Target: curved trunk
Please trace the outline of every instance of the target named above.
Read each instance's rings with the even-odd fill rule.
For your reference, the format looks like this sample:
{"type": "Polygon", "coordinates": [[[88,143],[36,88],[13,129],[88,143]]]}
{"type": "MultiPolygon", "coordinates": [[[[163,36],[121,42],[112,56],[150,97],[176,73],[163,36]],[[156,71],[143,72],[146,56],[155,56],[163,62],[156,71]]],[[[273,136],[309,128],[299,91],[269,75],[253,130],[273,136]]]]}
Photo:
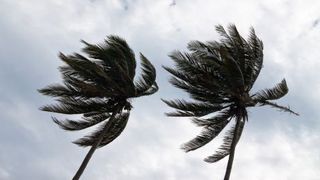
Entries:
{"type": "Polygon", "coordinates": [[[233,160],[234,158],[235,148],[237,144],[237,142],[240,137],[238,137],[239,130],[240,128],[241,118],[237,118],[236,121],[237,119],[234,135],[231,146],[231,151],[229,155],[228,162],[225,175],[224,180],[229,180],[232,168],[233,160]]]}
{"type": "MultiPolygon", "coordinates": [[[[79,180],[80,177],[84,171],[87,165],[93,154],[97,148],[100,144],[103,139],[103,135],[107,132],[110,127],[110,124],[112,123],[106,123],[106,124],[102,132],[95,143],[94,143],[85,157],[81,165],[78,170],[74,176],[72,180],[79,180]]],[[[117,113],[119,112],[121,108],[119,108],[117,109],[112,114],[112,115],[109,120],[110,121],[112,121],[117,113]]]]}

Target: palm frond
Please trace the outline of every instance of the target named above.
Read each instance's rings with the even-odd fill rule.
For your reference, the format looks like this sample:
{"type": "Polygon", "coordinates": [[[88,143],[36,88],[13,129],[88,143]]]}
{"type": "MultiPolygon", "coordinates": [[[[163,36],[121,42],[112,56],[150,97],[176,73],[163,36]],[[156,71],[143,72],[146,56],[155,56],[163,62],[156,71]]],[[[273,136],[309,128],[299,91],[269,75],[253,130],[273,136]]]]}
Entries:
{"type": "Polygon", "coordinates": [[[192,55],[198,57],[203,58],[214,59],[218,61],[219,60],[214,52],[214,50],[207,45],[207,44],[200,41],[192,41],[190,42],[189,42],[187,47],[192,53],[192,55]]]}
{"type": "Polygon", "coordinates": [[[59,99],[57,99],[60,103],[49,105],[44,106],[40,108],[41,110],[49,112],[52,112],[64,114],[79,114],[88,113],[94,111],[112,112],[114,109],[115,104],[109,104],[107,100],[99,99],[86,99],[88,100],[82,99],[77,99],[70,97],[63,97],[59,99]]]}
{"type": "MultiPolygon", "coordinates": [[[[126,73],[128,73],[128,76],[132,81],[134,77],[136,65],[135,56],[133,52],[128,45],[125,40],[117,36],[109,36],[105,39],[104,43],[95,45],[82,40],[82,42],[87,46],[82,50],[86,53],[92,58],[102,61],[105,66],[108,67],[114,67],[117,65],[121,66],[122,70],[123,68],[126,73]]],[[[111,71],[116,73],[117,69],[112,69],[111,71]]]]}
{"type": "Polygon", "coordinates": [[[228,50],[223,47],[220,48],[220,53],[222,60],[223,58],[224,65],[222,69],[221,69],[224,74],[224,76],[227,81],[232,89],[244,88],[244,78],[243,74],[239,65],[235,60],[227,51],[228,50]]]}
{"type": "Polygon", "coordinates": [[[287,107],[276,104],[276,103],[265,100],[261,101],[258,101],[258,102],[261,106],[268,105],[275,108],[279,109],[281,111],[288,112],[293,114],[299,116],[299,114],[291,110],[289,106],[287,106],[287,107]]]}
{"type": "Polygon", "coordinates": [[[223,144],[220,146],[219,150],[216,151],[215,154],[211,155],[203,160],[209,163],[213,163],[218,161],[229,155],[231,150],[231,146],[233,141],[238,142],[242,133],[244,126],[245,122],[242,118],[242,120],[239,120],[239,128],[238,132],[234,132],[236,131],[236,127],[234,126],[229,130],[223,140],[223,144]]]}
{"type": "Polygon", "coordinates": [[[151,95],[155,93],[159,90],[159,88],[156,82],[149,88],[149,89],[141,93],[136,95],[136,97],[145,96],[151,95]]]}
{"type": "Polygon", "coordinates": [[[108,129],[107,133],[103,135],[103,138],[99,146],[100,147],[102,147],[108,144],[118,137],[121,134],[125,127],[127,123],[129,116],[129,112],[123,112],[123,113],[116,115],[114,119],[111,119],[107,122],[100,125],[95,132],[91,133],[91,134],[72,142],[80,146],[84,147],[88,146],[92,146],[104,130],[104,127],[108,129]]]}
{"type": "Polygon", "coordinates": [[[117,36],[111,35],[113,36],[108,36],[108,39],[104,41],[109,45],[109,48],[113,50],[115,56],[121,56],[120,60],[122,60],[123,64],[123,66],[127,66],[125,68],[127,71],[131,80],[133,81],[135,74],[136,64],[135,55],[134,53],[124,39],[123,39],[118,36],[117,36]]]}
{"type": "Polygon", "coordinates": [[[210,118],[196,118],[196,117],[191,119],[193,123],[200,127],[210,126],[213,125],[221,123],[223,121],[224,121],[229,118],[232,118],[234,114],[230,111],[229,107],[228,109],[225,109],[219,112],[214,116],[210,118]]]}
{"type": "Polygon", "coordinates": [[[248,43],[251,49],[250,57],[247,62],[247,66],[246,73],[247,77],[246,77],[249,83],[247,84],[248,88],[246,89],[250,90],[255,82],[258,76],[259,75],[263,65],[263,42],[257,37],[253,28],[251,28],[249,38],[248,43]]]}
{"type": "Polygon", "coordinates": [[[71,105],[76,107],[89,109],[91,108],[98,108],[96,109],[97,111],[99,106],[100,107],[111,109],[108,111],[111,112],[114,110],[115,103],[110,99],[102,98],[93,98],[87,99],[68,97],[62,97],[58,99],[57,100],[57,101],[63,104],[71,105]]]}
{"type": "Polygon", "coordinates": [[[175,77],[187,83],[192,86],[203,90],[216,92],[220,91],[225,88],[221,83],[222,79],[216,78],[213,76],[214,72],[208,72],[211,70],[209,70],[206,72],[199,73],[195,74],[188,72],[184,72],[184,70],[178,70],[171,68],[163,66],[163,68],[175,77]]]}
{"type": "MultiPolygon", "coordinates": [[[[142,69],[142,74],[140,79],[139,80],[135,82],[135,87],[137,96],[141,96],[143,94],[147,91],[152,92],[154,92],[159,89],[155,81],[156,77],[156,71],[154,67],[146,57],[141,53],[140,54],[141,63],[142,69]],[[151,89],[153,90],[148,90],[151,89]]],[[[148,94],[147,92],[146,94],[148,94]]]]}
{"type": "Polygon", "coordinates": [[[196,76],[204,74],[212,74],[212,72],[220,73],[217,71],[215,71],[222,63],[219,59],[212,60],[212,59],[209,60],[195,56],[192,54],[187,53],[183,53],[179,51],[174,51],[168,56],[175,62],[175,66],[177,70],[184,73],[185,74],[192,74],[196,76]]]}
{"type": "Polygon", "coordinates": [[[53,97],[63,97],[82,98],[103,97],[107,96],[112,97],[116,96],[117,94],[116,93],[112,93],[108,90],[101,86],[97,87],[97,86],[93,84],[87,83],[85,81],[75,80],[76,79],[70,77],[69,79],[65,79],[64,85],[58,84],[53,84],[41,89],[38,89],[38,92],[44,95],[50,96],[53,97]]]}
{"type": "MultiPolygon", "coordinates": [[[[103,82],[107,82],[110,80],[110,76],[109,78],[108,75],[100,65],[96,63],[77,53],[76,53],[73,55],[65,55],[62,53],[59,54],[60,59],[64,62],[70,67],[72,68],[73,72],[78,74],[84,78],[90,80],[94,81],[95,80],[103,82]]],[[[60,69],[63,70],[64,68],[60,69]]]]}
{"type": "Polygon", "coordinates": [[[167,71],[177,78],[188,83],[189,84],[208,91],[214,92],[215,94],[224,93],[224,95],[233,91],[239,88],[244,88],[244,79],[243,74],[239,65],[228,52],[228,48],[222,45],[214,47],[209,48],[209,45],[195,41],[188,46],[195,52],[193,54],[183,53],[175,51],[169,55],[175,63],[176,68],[175,69],[167,67],[164,67],[167,71]],[[200,48],[204,48],[201,52],[200,48]]]}
{"type": "Polygon", "coordinates": [[[221,39],[221,42],[225,44],[232,44],[232,40],[231,38],[226,31],[222,25],[217,25],[216,24],[215,29],[223,39],[221,39]]]}
{"type": "Polygon", "coordinates": [[[253,99],[257,101],[274,100],[279,99],[284,96],[288,93],[288,88],[285,79],[284,79],[274,87],[273,88],[260,91],[254,95],[253,99]]]}
{"type": "Polygon", "coordinates": [[[79,114],[91,112],[92,110],[83,109],[81,108],[77,108],[71,105],[61,104],[56,104],[52,105],[47,105],[40,107],[40,110],[50,112],[65,114],[79,114]]]}
{"type": "Polygon", "coordinates": [[[167,104],[167,105],[180,111],[181,111],[193,114],[197,116],[201,115],[202,116],[221,110],[223,107],[220,105],[215,105],[208,103],[201,103],[189,102],[182,100],[166,100],[162,99],[163,102],[167,104]]]}
{"type": "Polygon", "coordinates": [[[229,31],[229,35],[220,24],[216,28],[217,32],[224,38],[220,40],[221,42],[217,44],[219,51],[218,50],[219,55],[224,62],[224,68],[221,70],[228,71],[224,73],[225,78],[229,81],[229,87],[230,85],[233,89],[244,88],[246,84],[245,74],[246,72],[246,61],[247,55],[248,53],[246,48],[245,47],[246,41],[240,35],[235,25],[231,24],[228,29],[229,31]]]}
{"type": "MultiPolygon", "coordinates": [[[[246,62],[249,55],[247,55],[251,53],[249,52],[248,51],[248,45],[246,41],[239,33],[235,25],[233,24],[232,24],[228,26],[229,34],[232,40],[232,44],[230,44],[228,50],[231,55],[235,60],[239,66],[243,74],[247,73],[246,72],[246,66],[247,66],[246,62]]],[[[245,77],[244,80],[245,81],[246,81],[245,77]]]]}
{"type": "Polygon", "coordinates": [[[196,86],[194,86],[185,81],[179,79],[175,77],[171,77],[170,82],[172,85],[178,88],[182,89],[188,93],[189,93],[192,98],[199,101],[205,102],[209,102],[217,104],[220,103],[227,103],[229,102],[228,98],[231,96],[229,96],[229,92],[228,90],[214,89],[212,91],[196,86]]]}
{"type": "MultiPolygon", "coordinates": [[[[206,124],[203,129],[200,135],[186,143],[182,145],[182,149],[187,152],[195,150],[203,146],[208,143],[216,137],[225,127],[229,122],[229,114],[226,114],[226,115],[215,118],[212,118],[213,121],[209,121],[207,118],[207,121],[204,123],[206,124]],[[216,121],[219,120],[219,122],[216,121]]],[[[198,120],[197,123],[199,122],[198,120]]],[[[203,120],[202,123],[204,122],[203,120]]],[[[200,124],[203,125],[205,124],[200,124]]]]}
{"type": "Polygon", "coordinates": [[[89,117],[83,117],[82,120],[72,120],[68,119],[62,120],[58,120],[57,118],[53,117],[52,118],[55,123],[61,128],[65,130],[72,131],[82,130],[83,129],[88,128],[97,124],[105,120],[110,117],[110,114],[108,113],[100,113],[100,114],[89,117]]]}
{"type": "Polygon", "coordinates": [[[72,76],[81,77],[82,80],[94,83],[95,84],[99,84],[103,86],[108,89],[109,88],[118,93],[119,94],[123,94],[126,92],[123,88],[118,85],[120,84],[121,86],[121,82],[126,83],[120,78],[123,76],[119,75],[119,69],[116,77],[116,75],[110,75],[109,70],[109,69],[113,68],[117,68],[115,63],[114,66],[108,67],[104,67],[95,62],[91,61],[88,59],[78,54],[72,55],[67,56],[61,53],[60,52],[59,58],[63,61],[69,66],[61,67],[60,66],[60,70],[64,76],[70,76],[71,72],[72,76]]]}
{"type": "Polygon", "coordinates": [[[82,79],[67,75],[64,75],[63,78],[65,86],[78,92],[84,96],[91,97],[107,97],[105,96],[112,97],[113,97],[119,94],[114,93],[114,90],[110,88],[110,85],[107,89],[104,85],[97,84],[92,82],[88,82],[82,79]]]}
{"type": "MultiPolygon", "coordinates": [[[[193,113],[194,112],[183,111],[177,110],[177,111],[165,113],[167,116],[172,117],[189,117],[198,116],[193,113]]],[[[204,115],[197,115],[201,117],[202,116],[204,115]]]]}
{"type": "Polygon", "coordinates": [[[176,87],[184,90],[189,93],[195,99],[201,101],[208,101],[215,102],[220,101],[222,97],[227,98],[231,94],[230,91],[224,82],[226,80],[220,77],[222,76],[214,73],[216,72],[210,72],[209,70],[206,72],[198,69],[199,71],[198,73],[184,72],[184,70],[180,70],[167,67],[162,67],[166,70],[173,75],[170,80],[170,83],[176,87]]]}
{"type": "Polygon", "coordinates": [[[133,80],[135,73],[136,62],[135,61],[134,54],[124,40],[116,36],[109,36],[103,44],[99,44],[95,45],[82,41],[86,46],[83,51],[89,55],[94,60],[87,60],[81,57],[78,53],[73,56],[60,56],[62,60],[66,62],[75,71],[64,70],[67,75],[71,73],[81,77],[86,80],[95,82],[98,84],[103,84],[107,88],[109,88],[113,91],[117,91],[121,94],[130,94],[132,97],[134,93],[134,87],[133,80]]]}
{"type": "Polygon", "coordinates": [[[59,84],[53,84],[38,90],[38,92],[44,95],[55,97],[58,97],[63,96],[61,97],[69,96],[73,96],[80,95],[80,93],[77,93],[75,90],[71,89],[68,88],[59,84]]]}
{"type": "Polygon", "coordinates": [[[190,41],[192,42],[188,43],[188,48],[191,52],[190,58],[191,57],[192,57],[198,62],[197,67],[200,68],[203,73],[208,73],[215,76],[216,79],[219,79],[220,75],[219,76],[220,70],[220,69],[223,64],[220,53],[220,49],[221,45],[219,42],[215,41],[210,41],[205,43],[198,41],[190,41]]]}

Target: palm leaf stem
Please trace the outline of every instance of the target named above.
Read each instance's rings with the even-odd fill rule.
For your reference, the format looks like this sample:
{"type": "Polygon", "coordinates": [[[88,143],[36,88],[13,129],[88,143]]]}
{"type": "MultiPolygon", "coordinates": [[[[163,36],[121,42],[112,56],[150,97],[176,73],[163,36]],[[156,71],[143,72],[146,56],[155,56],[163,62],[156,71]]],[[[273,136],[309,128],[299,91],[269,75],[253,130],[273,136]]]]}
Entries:
{"type": "MultiPolygon", "coordinates": [[[[84,171],[87,165],[93,154],[102,141],[104,136],[110,128],[111,123],[106,123],[106,125],[98,138],[92,146],[87,154],[78,170],[74,176],[72,180],[79,180],[80,177],[84,171]]],[[[113,121],[114,117],[115,119],[116,114],[118,114],[123,107],[119,106],[112,114],[109,120],[109,121],[113,121]]]]}
{"type": "Polygon", "coordinates": [[[287,107],[278,105],[278,104],[268,101],[264,100],[265,101],[257,101],[263,105],[270,105],[271,107],[278,108],[280,110],[291,113],[297,116],[299,116],[299,114],[291,110],[289,106],[287,107]]]}

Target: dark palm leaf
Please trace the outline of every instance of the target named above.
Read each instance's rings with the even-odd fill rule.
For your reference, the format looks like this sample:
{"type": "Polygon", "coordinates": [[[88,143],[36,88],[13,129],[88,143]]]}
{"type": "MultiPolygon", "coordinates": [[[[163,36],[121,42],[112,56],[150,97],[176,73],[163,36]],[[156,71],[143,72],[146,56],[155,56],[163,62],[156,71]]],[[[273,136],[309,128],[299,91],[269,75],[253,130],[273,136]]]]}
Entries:
{"type": "Polygon", "coordinates": [[[158,91],[159,88],[157,84],[158,83],[154,83],[148,90],[144,91],[137,95],[138,97],[141,96],[147,96],[153,94],[158,91]]]}
{"type": "Polygon", "coordinates": [[[53,84],[51,85],[50,85],[45,88],[39,90],[39,92],[43,94],[44,95],[55,97],[58,97],[63,96],[61,97],[68,96],[76,96],[76,94],[81,95],[76,90],[68,88],[62,85],[58,84],[53,84]]]}
{"type": "Polygon", "coordinates": [[[267,100],[276,100],[281,98],[287,94],[288,92],[288,88],[285,79],[282,80],[282,81],[273,88],[272,89],[268,89],[257,92],[254,96],[253,99],[259,102],[267,100]]]}
{"type": "Polygon", "coordinates": [[[225,113],[227,114],[223,114],[220,116],[216,116],[216,117],[204,120],[201,121],[199,118],[194,118],[192,121],[198,125],[204,126],[203,130],[200,135],[186,143],[182,145],[182,149],[187,152],[195,150],[203,146],[208,143],[221,133],[220,132],[225,128],[225,126],[229,123],[230,117],[230,113],[225,113]]]}
{"type": "Polygon", "coordinates": [[[87,113],[95,110],[97,110],[93,108],[91,109],[82,108],[78,107],[74,107],[73,105],[63,104],[56,104],[54,105],[47,105],[40,108],[40,110],[50,112],[66,114],[78,114],[87,113]]]}
{"type": "Polygon", "coordinates": [[[245,122],[246,121],[242,120],[240,122],[240,127],[238,131],[236,132],[235,133],[236,129],[234,125],[227,133],[223,140],[223,144],[220,146],[219,150],[216,151],[215,154],[212,155],[206,158],[205,157],[205,161],[209,163],[213,163],[218,161],[229,155],[231,151],[231,146],[233,141],[235,141],[237,144],[240,138],[244,127],[245,122]]]}
{"type": "Polygon", "coordinates": [[[98,44],[96,45],[88,43],[87,42],[82,40],[82,42],[87,46],[82,50],[89,55],[89,57],[96,59],[100,61],[103,61],[103,64],[107,67],[118,67],[111,69],[109,71],[116,74],[118,69],[117,68],[121,67],[125,70],[129,77],[130,77],[132,81],[135,75],[135,71],[136,65],[135,56],[133,52],[128,45],[125,40],[117,36],[108,36],[108,39],[102,44],[98,44]],[[118,66],[114,65],[118,64],[118,66]]]}
{"type": "Polygon", "coordinates": [[[59,104],[43,106],[40,110],[51,112],[67,114],[81,114],[99,110],[99,111],[108,112],[113,112],[115,109],[115,105],[110,103],[108,100],[102,99],[77,99],[70,97],[63,97],[56,100],[60,102],[59,104]]]}
{"type": "Polygon", "coordinates": [[[164,100],[163,99],[161,100],[167,104],[167,105],[171,107],[180,110],[178,111],[183,111],[187,113],[189,112],[195,114],[200,114],[204,115],[218,111],[224,108],[220,105],[215,105],[203,102],[204,103],[185,102],[187,101],[181,100],[170,100],[172,101],[164,100]]]}
{"type": "Polygon", "coordinates": [[[142,68],[142,74],[141,78],[137,81],[135,82],[136,92],[138,96],[143,95],[148,95],[153,93],[157,91],[158,89],[158,87],[155,81],[156,75],[156,71],[152,64],[150,62],[144,55],[140,53],[140,56],[142,68]]]}
{"type": "Polygon", "coordinates": [[[248,42],[249,46],[250,58],[248,58],[246,71],[248,84],[246,85],[248,86],[247,91],[248,91],[251,89],[259,75],[263,65],[263,42],[257,37],[253,28],[251,28],[249,37],[248,42]]]}
{"type": "Polygon", "coordinates": [[[194,124],[200,127],[213,126],[219,124],[227,119],[230,121],[231,119],[234,115],[230,109],[226,109],[221,111],[217,115],[209,118],[199,118],[195,117],[191,119],[194,124]]]}
{"type": "Polygon", "coordinates": [[[99,114],[89,117],[83,117],[82,120],[71,120],[67,119],[63,120],[59,120],[54,117],[52,117],[53,121],[61,127],[62,129],[72,131],[81,130],[95,125],[105,120],[110,117],[110,114],[108,113],[99,113],[99,114]]]}
{"type": "Polygon", "coordinates": [[[105,123],[100,125],[95,132],[91,133],[91,134],[77,140],[74,143],[81,146],[92,146],[104,130],[107,127],[106,133],[103,134],[103,138],[99,146],[97,147],[102,147],[108,144],[118,137],[121,134],[125,127],[127,123],[129,117],[129,113],[125,112],[118,115],[113,119],[111,119],[105,123]]]}
{"type": "Polygon", "coordinates": [[[279,105],[273,102],[266,101],[262,101],[258,103],[262,106],[267,105],[268,105],[274,108],[276,108],[280,110],[281,111],[288,112],[293,114],[299,116],[299,114],[291,110],[289,106],[286,107],[284,106],[279,105]]]}

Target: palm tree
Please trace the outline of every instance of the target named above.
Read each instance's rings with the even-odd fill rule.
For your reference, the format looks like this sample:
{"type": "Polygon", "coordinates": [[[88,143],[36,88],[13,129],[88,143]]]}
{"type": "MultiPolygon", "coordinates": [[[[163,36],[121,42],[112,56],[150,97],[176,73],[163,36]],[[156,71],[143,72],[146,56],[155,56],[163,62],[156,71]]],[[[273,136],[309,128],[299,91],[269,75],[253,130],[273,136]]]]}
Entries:
{"type": "Polygon", "coordinates": [[[253,28],[247,40],[240,36],[235,25],[230,25],[227,32],[221,25],[217,25],[216,30],[223,38],[219,41],[212,41],[204,43],[199,41],[193,41],[188,44],[189,53],[184,53],[176,51],[169,55],[175,63],[175,68],[164,67],[167,71],[173,75],[169,82],[175,86],[187,92],[194,101],[193,102],[182,100],[162,100],[169,106],[177,110],[166,114],[169,116],[176,117],[191,117],[193,123],[203,128],[201,134],[181,146],[187,152],[195,150],[205,145],[215,138],[230,122],[234,122],[232,126],[226,133],[221,146],[215,153],[204,160],[209,163],[214,163],[229,155],[228,163],[224,179],[228,180],[230,176],[234,155],[236,145],[240,138],[245,123],[248,119],[247,107],[262,106],[267,105],[288,112],[298,115],[287,107],[281,106],[272,101],[280,98],[287,94],[288,88],[284,79],[274,87],[270,89],[265,89],[253,94],[250,91],[260,72],[263,62],[263,43],[256,35],[253,28]]]}
{"type": "Polygon", "coordinates": [[[136,64],[135,55],[126,42],[126,41],[116,36],[108,36],[104,43],[95,45],[82,41],[85,45],[82,51],[90,57],[88,58],[77,53],[67,56],[61,53],[59,57],[66,64],[59,68],[63,78],[63,84],[54,84],[39,90],[40,93],[57,98],[58,104],[44,106],[39,109],[50,112],[65,114],[82,114],[81,120],[69,120],[71,119],[59,120],[53,117],[53,121],[63,129],[70,131],[75,131],[82,130],[89,127],[97,126],[96,130],[90,134],[73,142],[78,145],[83,147],[92,146],[74,177],[74,180],[79,179],[95,150],[108,144],[118,137],[124,129],[128,120],[131,108],[132,108],[130,99],[153,94],[159,89],[155,81],[156,77],[156,70],[146,57],[140,53],[142,69],[142,75],[138,80],[134,81],[136,64]]]}

